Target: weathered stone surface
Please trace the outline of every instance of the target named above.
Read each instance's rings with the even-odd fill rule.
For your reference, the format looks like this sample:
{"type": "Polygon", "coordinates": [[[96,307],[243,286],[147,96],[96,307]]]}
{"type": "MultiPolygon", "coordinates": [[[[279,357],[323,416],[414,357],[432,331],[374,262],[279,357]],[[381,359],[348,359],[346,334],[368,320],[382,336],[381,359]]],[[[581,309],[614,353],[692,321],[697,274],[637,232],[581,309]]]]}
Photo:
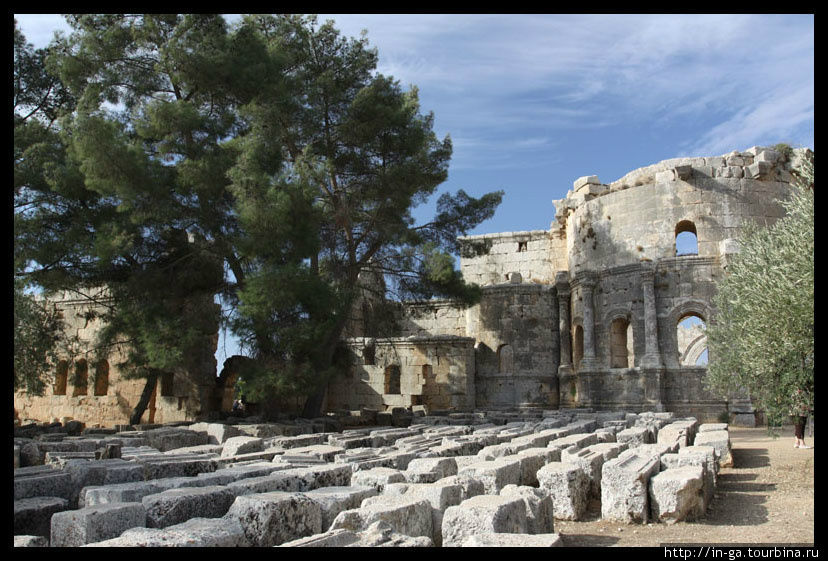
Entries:
{"type": "Polygon", "coordinates": [[[144,506],[140,503],[113,503],[87,507],[77,510],[59,512],[52,516],[50,546],[55,547],[76,547],[117,537],[130,528],[145,526],[146,514],[144,506]]]}
{"type": "Polygon", "coordinates": [[[262,438],[250,436],[235,436],[226,439],[223,444],[221,455],[222,457],[237,456],[241,454],[257,452],[263,451],[263,442],[262,438]]]}
{"type": "Polygon", "coordinates": [[[157,484],[157,481],[146,481],[125,483],[101,486],[92,486],[83,488],[79,497],[79,505],[81,508],[91,506],[113,503],[141,502],[142,498],[148,495],[159,493],[166,489],[162,486],[157,484]]]}
{"type": "Polygon", "coordinates": [[[191,487],[171,489],[156,494],[144,496],[141,501],[146,511],[146,526],[152,528],[161,528],[182,523],[191,518],[197,517],[216,518],[224,516],[236,498],[234,491],[228,487],[218,486],[208,486],[206,487],[191,487]]]}
{"type": "Polygon", "coordinates": [[[651,511],[653,519],[661,522],[674,523],[680,521],[694,519],[704,514],[703,466],[698,465],[672,468],[662,471],[651,478],[649,491],[651,511]]]}
{"type": "Polygon", "coordinates": [[[247,539],[242,526],[236,518],[204,518],[196,517],[182,523],[161,529],[149,528],[133,528],[125,531],[118,537],[84,546],[85,547],[248,547],[252,545],[247,539]]]}
{"type": "Polygon", "coordinates": [[[462,547],[560,547],[564,545],[559,534],[537,534],[533,535],[525,534],[499,533],[482,533],[471,536],[462,543],[462,547]]]}
{"type": "Polygon", "coordinates": [[[714,448],[716,452],[720,466],[725,467],[729,467],[733,465],[733,460],[731,452],[731,445],[728,430],[719,430],[705,431],[707,430],[698,432],[694,441],[694,446],[710,446],[714,448]]]}
{"type": "Polygon", "coordinates": [[[526,508],[527,524],[528,533],[533,534],[550,534],[554,532],[554,511],[552,498],[547,490],[526,486],[508,485],[501,490],[500,495],[506,497],[520,497],[524,502],[526,508]]]}
{"type": "Polygon", "coordinates": [[[507,533],[522,534],[527,532],[526,505],[521,497],[508,497],[488,495],[481,495],[464,501],[459,505],[447,508],[444,514],[442,525],[442,541],[444,547],[461,547],[469,537],[479,534],[488,533],[507,533]]]}
{"type": "Polygon", "coordinates": [[[15,500],[13,506],[13,531],[15,535],[32,535],[41,536],[48,539],[51,531],[51,519],[54,514],[69,509],[69,502],[66,498],[54,497],[32,497],[15,500]]]}
{"type": "Polygon", "coordinates": [[[306,496],[319,504],[322,518],[321,526],[323,531],[327,531],[331,526],[333,521],[340,512],[358,508],[366,498],[376,496],[378,492],[377,488],[366,486],[349,486],[345,487],[322,487],[307,492],[306,496]]]}
{"type": "Polygon", "coordinates": [[[271,492],[239,496],[231,506],[225,518],[238,521],[248,542],[255,547],[270,547],[300,538],[322,533],[322,509],[317,502],[301,493],[287,492],[271,492]]]}
{"type": "Polygon", "coordinates": [[[537,477],[540,489],[548,493],[552,498],[555,518],[566,520],[578,520],[582,519],[587,510],[590,490],[590,480],[582,468],[576,464],[572,464],[560,462],[551,462],[537,472],[537,477]]]}
{"type": "Polygon", "coordinates": [[[382,521],[388,524],[395,532],[413,537],[427,537],[431,539],[433,529],[431,504],[425,499],[407,495],[395,496],[385,496],[381,495],[365,499],[361,507],[341,512],[331,525],[331,529],[344,529],[356,532],[361,532],[366,530],[377,521],[382,521]]]}
{"type": "Polygon", "coordinates": [[[15,500],[26,498],[44,496],[59,497],[67,499],[71,498],[73,491],[72,479],[69,473],[52,469],[46,471],[36,472],[29,475],[25,475],[19,470],[16,471],[13,484],[15,500]]]}
{"type": "Polygon", "coordinates": [[[604,519],[623,522],[637,522],[646,523],[649,519],[649,497],[648,492],[650,476],[658,472],[660,465],[659,456],[641,456],[636,453],[636,449],[631,449],[622,453],[616,458],[604,463],[602,471],[601,494],[601,514],[604,519]]]}
{"type": "Polygon", "coordinates": [[[39,535],[14,535],[13,547],[48,547],[49,543],[47,538],[39,535]]]}
{"type": "Polygon", "coordinates": [[[520,484],[521,478],[521,464],[519,459],[497,458],[499,459],[476,463],[468,465],[458,470],[458,475],[464,475],[482,481],[486,494],[497,495],[502,488],[509,484],[520,484]]]}
{"type": "Polygon", "coordinates": [[[392,483],[405,482],[406,478],[402,471],[391,468],[380,467],[372,469],[357,471],[351,477],[351,484],[358,486],[366,486],[374,488],[381,493],[387,485],[392,483]]]}
{"type": "Polygon", "coordinates": [[[412,483],[432,483],[445,477],[456,475],[458,471],[456,461],[452,458],[439,458],[423,458],[411,460],[405,473],[406,480],[412,483]]]}

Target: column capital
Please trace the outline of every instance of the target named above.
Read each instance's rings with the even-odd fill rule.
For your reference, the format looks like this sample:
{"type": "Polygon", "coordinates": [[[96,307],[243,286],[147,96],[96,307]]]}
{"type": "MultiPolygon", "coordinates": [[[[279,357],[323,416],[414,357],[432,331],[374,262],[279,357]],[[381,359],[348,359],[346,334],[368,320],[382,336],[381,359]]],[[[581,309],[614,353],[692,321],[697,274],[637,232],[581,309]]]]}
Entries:
{"type": "Polygon", "coordinates": [[[597,280],[597,275],[592,271],[584,271],[577,273],[576,278],[580,285],[586,288],[594,288],[596,284],[597,280]]]}
{"type": "Polygon", "coordinates": [[[655,274],[655,268],[652,262],[642,262],[641,265],[640,274],[643,281],[653,281],[655,274]]]}

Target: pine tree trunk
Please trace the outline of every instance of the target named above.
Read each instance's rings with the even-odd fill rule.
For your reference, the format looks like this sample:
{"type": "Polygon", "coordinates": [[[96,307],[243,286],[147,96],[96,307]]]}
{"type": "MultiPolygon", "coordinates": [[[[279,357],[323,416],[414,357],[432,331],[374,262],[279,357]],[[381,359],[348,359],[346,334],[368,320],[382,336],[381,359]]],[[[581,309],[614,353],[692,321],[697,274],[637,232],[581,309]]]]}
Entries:
{"type": "Polygon", "coordinates": [[[132,425],[140,424],[140,420],[148,405],[157,383],[158,375],[158,371],[153,369],[148,374],[145,385],[138,402],[133,410],[129,419],[129,423],[132,425]]]}

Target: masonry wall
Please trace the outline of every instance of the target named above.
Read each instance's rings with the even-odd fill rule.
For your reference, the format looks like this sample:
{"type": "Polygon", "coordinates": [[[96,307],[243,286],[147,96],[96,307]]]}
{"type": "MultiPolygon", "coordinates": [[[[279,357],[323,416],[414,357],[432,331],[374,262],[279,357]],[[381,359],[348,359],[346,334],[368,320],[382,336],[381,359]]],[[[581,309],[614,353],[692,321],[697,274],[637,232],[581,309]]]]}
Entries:
{"type": "MultiPolygon", "coordinates": [[[[118,365],[126,358],[126,347],[116,348],[100,366],[88,352],[92,347],[97,332],[101,327],[100,310],[86,298],[70,298],[64,297],[53,303],[62,313],[69,337],[77,336],[77,343],[72,357],[66,356],[66,369],[59,364],[53,365],[48,375],[52,381],[46,388],[43,396],[29,396],[22,392],[14,392],[14,409],[18,418],[42,422],[65,419],[80,420],[88,426],[98,425],[107,427],[128,423],[129,417],[143,390],[146,381],[125,378],[118,365]],[[75,384],[77,366],[86,362],[86,385],[75,384]],[[106,374],[106,383],[97,378],[106,374]],[[56,385],[59,377],[66,380],[56,385]],[[65,370],[65,377],[58,374],[65,370]]],[[[192,353],[187,364],[163,380],[159,379],[152,399],[141,420],[145,423],[163,423],[195,419],[214,401],[216,364],[214,356],[218,337],[212,337],[198,350],[192,353]]]]}
{"type": "Polygon", "coordinates": [[[345,341],[351,360],[351,367],[328,384],[328,410],[358,410],[364,408],[382,411],[396,407],[410,407],[423,404],[431,410],[471,410],[475,408],[474,369],[474,340],[466,337],[445,336],[411,337],[400,338],[350,338],[345,341]]]}

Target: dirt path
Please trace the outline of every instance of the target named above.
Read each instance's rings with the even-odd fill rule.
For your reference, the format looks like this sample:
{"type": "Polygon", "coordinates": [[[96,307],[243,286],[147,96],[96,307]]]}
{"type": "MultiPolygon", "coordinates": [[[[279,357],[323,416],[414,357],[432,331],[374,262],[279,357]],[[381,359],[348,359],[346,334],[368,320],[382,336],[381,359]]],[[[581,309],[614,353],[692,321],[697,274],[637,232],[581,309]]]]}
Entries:
{"type": "MultiPolygon", "coordinates": [[[[767,544],[814,544],[814,449],[793,449],[793,427],[782,427],[779,438],[770,437],[766,428],[745,428],[731,427],[730,432],[734,466],[721,469],[715,497],[704,518],[696,521],[671,524],[626,525],[599,520],[599,509],[592,508],[589,520],[582,522],[555,521],[555,532],[561,535],[564,546],[642,546],[657,547],[666,544],[767,544]]],[[[806,435],[806,442],[813,447],[815,438],[806,435]]]]}

